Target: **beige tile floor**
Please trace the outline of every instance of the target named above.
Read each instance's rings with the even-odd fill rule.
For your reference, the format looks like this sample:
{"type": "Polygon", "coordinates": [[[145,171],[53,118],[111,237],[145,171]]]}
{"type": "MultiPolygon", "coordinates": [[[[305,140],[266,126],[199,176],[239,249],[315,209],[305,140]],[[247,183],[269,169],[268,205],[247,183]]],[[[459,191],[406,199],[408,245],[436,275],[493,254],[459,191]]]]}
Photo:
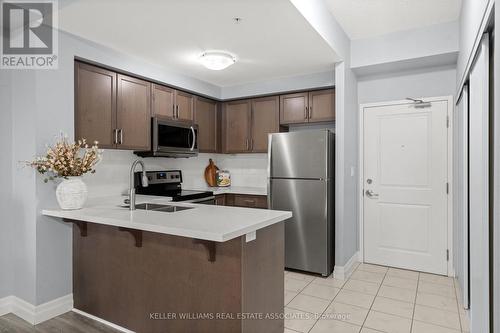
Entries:
{"type": "Polygon", "coordinates": [[[289,271],[285,271],[285,333],[305,332],[318,333],[449,333],[469,332],[467,317],[457,297],[454,279],[436,275],[367,264],[359,264],[348,280],[339,280],[332,277],[325,278],[289,271]]]}

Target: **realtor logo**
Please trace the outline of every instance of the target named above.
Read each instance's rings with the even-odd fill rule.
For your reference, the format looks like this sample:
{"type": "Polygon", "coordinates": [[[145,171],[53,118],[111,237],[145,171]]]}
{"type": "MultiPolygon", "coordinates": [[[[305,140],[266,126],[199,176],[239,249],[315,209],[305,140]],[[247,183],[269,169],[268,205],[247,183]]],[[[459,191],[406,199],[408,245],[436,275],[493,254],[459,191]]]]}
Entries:
{"type": "Polygon", "coordinates": [[[57,38],[57,0],[21,1],[23,0],[0,0],[1,6],[2,32],[1,59],[0,68],[19,69],[57,69],[57,51],[58,47],[57,38]]]}

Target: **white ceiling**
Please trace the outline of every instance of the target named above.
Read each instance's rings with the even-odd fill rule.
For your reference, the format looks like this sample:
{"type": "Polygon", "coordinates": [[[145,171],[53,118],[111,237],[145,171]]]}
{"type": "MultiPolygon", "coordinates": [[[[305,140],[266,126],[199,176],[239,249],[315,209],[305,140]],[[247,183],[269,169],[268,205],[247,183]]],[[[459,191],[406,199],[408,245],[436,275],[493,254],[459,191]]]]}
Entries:
{"type": "Polygon", "coordinates": [[[59,23],[61,29],[128,54],[165,67],[170,70],[206,81],[219,86],[230,86],[274,78],[321,72],[333,69],[333,64],[338,59],[335,53],[307,22],[289,0],[149,0],[142,1],[126,0],[72,0],[67,2],[60,2],[59,23]],[[233,53],[238,59],[237,63],[222,71],[210,71],[198,64],[198,57],[204,50],[224,50],[233,53]],[[242,17],[241,23],[235,25],[233,17],[242,17]]]}
{"type": "Polygon", "coordinates": [[[462,0],[326,0],[331,12],[351,39],[358,39],[379,36],[393,32],[413,29],[456,20],[459,18],[462,0]]]}

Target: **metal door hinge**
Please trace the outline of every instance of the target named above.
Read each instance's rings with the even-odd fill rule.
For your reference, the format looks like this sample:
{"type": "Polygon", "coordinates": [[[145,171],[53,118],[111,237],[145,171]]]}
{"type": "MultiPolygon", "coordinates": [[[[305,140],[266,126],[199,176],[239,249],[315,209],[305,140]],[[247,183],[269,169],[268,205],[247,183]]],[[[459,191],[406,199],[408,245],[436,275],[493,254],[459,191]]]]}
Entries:
{"type": "Polygon", "coordinates": [[[449,249],[447,249],[446,252],[446,261],[449,261],[449,249]]]}
{"type": "Polygon", "coordinates": [[[449,116],[447,116],[446,125],[447,128],[451,127],[450,126],[450,121],[449,116]]]}
{"type": "Polygon", "coordinates": [[[446,194],[449,194],[449,184],[447,181],[446,186],[446,194]]]}

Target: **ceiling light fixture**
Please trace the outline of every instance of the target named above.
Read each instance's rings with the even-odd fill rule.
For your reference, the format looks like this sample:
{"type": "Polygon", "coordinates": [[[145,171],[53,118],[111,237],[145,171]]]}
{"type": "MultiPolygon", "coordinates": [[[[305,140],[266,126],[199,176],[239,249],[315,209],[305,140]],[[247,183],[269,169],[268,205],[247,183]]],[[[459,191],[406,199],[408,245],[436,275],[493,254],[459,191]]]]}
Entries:
{"type": "Polygon", "coordinates": [[[200,62],[207,68],[211,70],[222,70],[228,67],[236,62],[236,58],[232,55],[228,53],[224,52],[216,51],[208,51],[203,53],[200,57],[200,62]]]}

